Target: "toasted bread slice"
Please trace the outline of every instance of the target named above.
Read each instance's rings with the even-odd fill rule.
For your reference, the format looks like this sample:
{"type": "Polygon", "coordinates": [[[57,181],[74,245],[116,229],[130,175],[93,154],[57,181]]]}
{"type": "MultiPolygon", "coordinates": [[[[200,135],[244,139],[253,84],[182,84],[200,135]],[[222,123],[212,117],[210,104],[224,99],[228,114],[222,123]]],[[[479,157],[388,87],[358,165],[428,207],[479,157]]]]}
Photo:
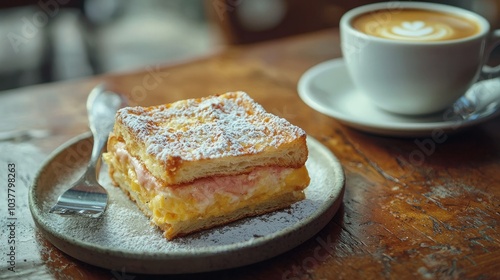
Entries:
{"type": "Polygon", "coordinates": [[[171,104],[149,107],[130,107],[121,109],[117,114],[114,135],[125,142],[126,148],[133,156],[139,158],[153,175],[169,185],[185,183],[199,178],[217,175],[230,175],[249,171],[259,166],[301,167],[307,159],[306,135],[303,130],[283,119],[268,113],[244,92],[234,92],[212,97],[179,101],[171,104]]]}

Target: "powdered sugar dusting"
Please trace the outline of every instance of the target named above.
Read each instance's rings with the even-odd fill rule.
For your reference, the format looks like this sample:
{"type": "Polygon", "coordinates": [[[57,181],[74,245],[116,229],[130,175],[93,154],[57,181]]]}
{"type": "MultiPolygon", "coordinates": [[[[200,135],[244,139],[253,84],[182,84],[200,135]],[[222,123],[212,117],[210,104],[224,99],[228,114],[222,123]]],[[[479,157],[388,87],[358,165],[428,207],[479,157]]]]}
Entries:
{"type": "MultiPolygon", "coordinates": [[[[335,202],[342,199],[343,177],[341,167],[324,147],[308,138],[309,158],[306,163],[311,179],[310,185],[305,191],[306,199],[294,204],[290,208],[259,216],[245,219],[226,225],[169,241],[162,234],[121,190],[111,184],[111,180],[105,170],[101,171],[100,182],[109,191],[109,207],[100,219],[91,219],[83,217],[66,217],[47,213],[61,192],[84,171],[86,157],[72,164],[72,169],[60,169],[62,163],[54,160],[48,164],[38,179],[38,185],[34,192],[35,207],[34,218],[51,232],[66,239],[75,246],[94,250],[97,258],[102,254],[103,258],[108,259],[117,256],[144,262],[143,267],[147,267],[152,261],[164,262],[156,272],[168,273],[173,272],[182,272],[182,267],[167,265],[174,255],[186,260],[186,271],[192,271],[192,265],[201,271],[239,265],[248,261],[241,257],[239,251],[246,248],[253,248],[257,254],[261,254],[262,258],[269,257],[274,251],[273,246],[292,246],[293,242],[280,240],[279,234],[288,237],[305,233],[299,228],[315,229],[312,234],[304,238],[309,238],[323,226],[332,216],[324,216],[335,202]],[[222,252],[234,252],[234,258],[227,254],[222,252]],[[266,243],[270,236],[274,236],[271,243],[266,243]],[[59,170],[65,172],[55,173],[59,176],[52,175],[59,170]],[[220,263],[215,260],[221,258],[220,263]]],[[[67,148],[59,158],[62,160],[75,153],[67,148]]]]}
{"type": "Polygon", "coordinates": [[[192,99],[180,101],[170,104],[148,107],[130,107],[119,110],[117,120],[121,122],[133,132],[142,142],[146,143],[148,153],[157,156],[158,160],[166,162],[170,157],[187,161],[259,153],[267,147],[278,147],[283,144],[305,135],[302,129],[293,125],[286,120],[266,112],[264,108],[252,100],[245,92],[232,92],[226,94],[198,99],[192,99]]]}

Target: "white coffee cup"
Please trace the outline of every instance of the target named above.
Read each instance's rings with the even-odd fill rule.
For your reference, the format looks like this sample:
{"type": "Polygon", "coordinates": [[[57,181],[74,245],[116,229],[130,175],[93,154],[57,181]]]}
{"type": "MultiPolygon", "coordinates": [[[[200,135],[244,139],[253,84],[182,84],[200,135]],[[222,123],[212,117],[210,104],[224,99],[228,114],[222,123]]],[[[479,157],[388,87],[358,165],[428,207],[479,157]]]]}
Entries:
{"type": "Polygon", "coordinates": [[[417,115],[439,112],[449,107],[479,79],[498,77],[500,69],[488,67],[485,63],[493,49],[500,44],[500,29],[491,33],[488,21],[481,16],[467,10],[451,6],[433,3],[392,1],[361,6],[353,9],[344,14],[340,21],[341,47],[346,66],[356,88],[371,99],[375,105],[387,111],[398,114],[417,115]],[[426,18],[429,12],[433,17],[426,18]]]}

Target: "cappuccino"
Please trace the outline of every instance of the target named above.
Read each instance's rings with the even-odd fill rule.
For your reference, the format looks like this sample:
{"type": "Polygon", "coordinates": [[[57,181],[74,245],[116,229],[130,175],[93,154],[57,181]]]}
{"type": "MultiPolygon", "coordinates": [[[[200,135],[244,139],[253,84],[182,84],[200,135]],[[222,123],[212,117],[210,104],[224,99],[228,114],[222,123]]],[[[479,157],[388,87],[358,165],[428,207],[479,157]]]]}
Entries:
{"type": "Polygon", "coordinates": [[[424,42],[436,42],[441,41],[456,40],[473,36],[480,33],[481,29],[478,23],[471,19],[461,16],[445,12],[413,8],[405,8],[407,9],[389,10],[378,10],[362,14],[358,16],[351,21],[352,26],[357,30],[366,34],[382,38],[401,41],[424,42]]]}

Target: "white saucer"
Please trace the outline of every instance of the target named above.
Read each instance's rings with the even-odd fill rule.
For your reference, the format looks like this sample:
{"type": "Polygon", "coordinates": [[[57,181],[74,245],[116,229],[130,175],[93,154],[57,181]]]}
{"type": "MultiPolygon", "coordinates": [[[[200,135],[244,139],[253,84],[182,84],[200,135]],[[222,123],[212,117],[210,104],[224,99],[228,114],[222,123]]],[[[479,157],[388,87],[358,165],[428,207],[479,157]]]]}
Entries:
{"type": "Polygon", "coordinates": [[[500,110],[490,110],[476,115],[474,119],[462,120],[447,117],[442,113],[420,117],[415,117],[392,114],[376,107],[363,95],[355,89],[345,67],[344,61],[340,58],[323,62],[306,71],[300,79],[298,85],[298,91],[301,98],[307,105],[320,112],[336,119],[346,125],[359,130],[380,135],[414,137],[431,135],[435,131],[442,131],[450,133],[484,122],[498,115],[500,110]]]}

